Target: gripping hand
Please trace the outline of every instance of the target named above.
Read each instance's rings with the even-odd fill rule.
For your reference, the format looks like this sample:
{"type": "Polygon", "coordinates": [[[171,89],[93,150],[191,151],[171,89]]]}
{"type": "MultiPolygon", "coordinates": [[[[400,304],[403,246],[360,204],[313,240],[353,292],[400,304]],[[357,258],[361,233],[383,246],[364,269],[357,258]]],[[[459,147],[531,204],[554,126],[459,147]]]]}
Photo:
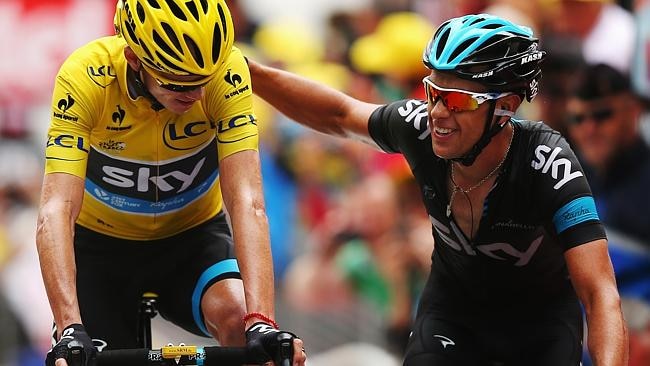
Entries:
{"type": "Polygon", "coordinates": [[[276,366],[284,366],[283,362],[288,361],[291,366],[293,354],[293,339],[298,337],[290,332],[277,330],[267,323],[261,322],[257,322],[250,327],[246,332],[247,347],[256,362],[260,364],[270,361],[274,361],[276,366]]]}
{"type": "Polygon", "coordinates": [[[95,364],[95,360],[96,350],[91,339],[86,332],[82,324],[72,324],[64,329],[61,337],[58,343],[47,353],[46,362],[46,366],[54,366],[56,360],[62,358],[66,360],[69,366],[91,366],[95,364]]]}

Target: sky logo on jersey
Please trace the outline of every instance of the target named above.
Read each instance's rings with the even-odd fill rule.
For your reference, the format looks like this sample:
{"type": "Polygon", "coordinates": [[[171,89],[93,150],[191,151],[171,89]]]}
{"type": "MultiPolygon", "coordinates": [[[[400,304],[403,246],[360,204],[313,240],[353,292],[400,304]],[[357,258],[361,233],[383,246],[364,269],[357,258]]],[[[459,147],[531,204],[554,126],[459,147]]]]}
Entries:
{"type": "Polygon", "coordinates": [[[62,112],[53,112],[53,117],[59,119],[66,121],[71,121],[76,122],[79,118],[76,116],[69,116],[65,114],[75,103],[74,99],[69,92],[66,98],[60,99],[57,103],[57,108],[62,112]]]}
{"type": "Polygon", "coordinates": [[[143,214],[157,214],[169,212],[183,208],[203,195],[213,187],[218,178],[218,166],[216,150],[216,142],[213,138],[212,143],[208,144],[200,151],[191,155],[155,164],[130,160],[122,160],[93,149],[90,153],[85,189],[87,193],[118,211],[143,214]]]}
{"type": "Polygon", "coordinates": [[[421,133],[418,137],[419,140],[425,140],[431,133],[428,123],[428,118],[427,103],[418,100],[410,99],[402,106],[397,109],[399,114],[403,117],[405,122],[412,124],[416,130],[421,131],[421,133]]]}
{"type": "Polygon", "coordinates": [[[116,210],[131,213],[150,215],[155,214],[162,214],[178,210],[193,202],[204,194],[209,191],[219,174],[215,171],[209,178],[194,189],[186,191],[171,198],[158,200],[154,202],[99,190],[99,186],[86,178],[85,189],[90,195],[110,206],[116,210]],[[95,195],[98,192],[103,192],[102,196],[95,195]]]}
{"type": "Polygon", "coordinates": [[[554,215],[553,220],[555,226],[558,233],[560,233],[571,227],[587,221],[599,220],[599,216],[598,216],[595,203],[592,197],[585,196],[580,198],[575,199],[560,208],[554,215]]]}
{"type": "Polygon", "coordinates": [[[95,188],[93,191],[95,197],[104,201],[106,201],[110,200],[110,194],[103,190],[98,188],[95,188]]]}
{"type": "Polygon", "coordinates": [[[540,145],[535,150],[535,155],[536,159],[532,161],[531,166],[536,170],[541,170],[541,172],[546,174],[550,171],[552,177],[558,181],[553,187],[556,191],[573,179],[583,176],[582,172],[578,170],[572,172],[572,163],[569,159],[563,158],[557,159],[558,154],[562,151],[562,147],[556,147],[552,150],[550,146],[540,145]]]}
{"type": "Polygon", "coordinates": [[[531,242],[525,250],[519,250],[512,245],[504,242],[485,244],[473,246],[465,237],[458,226],[451,220],[449,227],[435,218],[429,214],[429,217],[437,234],[443,242],[458,252],[464,252],[471,256],[476,256],[478,251],[490,258],[501,261],[510,261],[515,267],[523,267],[529,263],[539,248],[544,238],[543,234],[539,236],[531,242]]]}

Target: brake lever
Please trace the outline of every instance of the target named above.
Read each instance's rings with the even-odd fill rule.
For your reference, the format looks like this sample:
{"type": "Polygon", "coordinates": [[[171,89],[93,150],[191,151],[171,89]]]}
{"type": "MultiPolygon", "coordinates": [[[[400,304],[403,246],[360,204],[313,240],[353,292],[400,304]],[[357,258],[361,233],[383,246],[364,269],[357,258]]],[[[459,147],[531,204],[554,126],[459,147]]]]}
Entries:
{"type": "Polygon", "coordinates": [[[79,342],[73,339],[67,346],[70,351],[69,354],[69,359],[67,362],[69,366],[84,366],[84,358],[83,345],[79,342]]]}
{"type": "Polygon", "coordinates": [[[291,366],[293,361],[293,341],[294,337],[290,333],[284,332],[279,332],[277,336],[278,346],[275,359],[275,364],[279,366],[291,366]]]}

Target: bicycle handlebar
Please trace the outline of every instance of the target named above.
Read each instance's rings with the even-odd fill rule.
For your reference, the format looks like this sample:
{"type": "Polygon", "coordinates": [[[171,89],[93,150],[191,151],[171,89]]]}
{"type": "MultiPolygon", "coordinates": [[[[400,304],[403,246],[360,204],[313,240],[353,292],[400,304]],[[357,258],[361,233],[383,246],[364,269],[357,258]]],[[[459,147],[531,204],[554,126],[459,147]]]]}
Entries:
{"type": "Polygon", "coordinates": [[[193,346],[167,346],[159,349],[148,349],[144,348],[138,349],[112,350],[107,350],[97,353],[97,366],[133,366],[156,365],[192,365],[215,366],[240,366],[243,364],[256,364],[246,347],[232,347],[210,346],[203,347],[193,346]]]}

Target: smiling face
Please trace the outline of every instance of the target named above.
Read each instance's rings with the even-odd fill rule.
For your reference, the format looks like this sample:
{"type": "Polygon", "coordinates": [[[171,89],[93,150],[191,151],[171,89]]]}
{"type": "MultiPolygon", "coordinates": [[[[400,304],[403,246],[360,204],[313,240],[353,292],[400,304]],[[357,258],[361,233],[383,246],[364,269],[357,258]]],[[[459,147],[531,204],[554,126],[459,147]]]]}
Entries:
{"type": "MultiPolygon", "coordinates": [[[[444,103],[439,100],[433,105],[430,100],[428,105],[429,123],[431,131],[433,152],[438,156],[445,159],[459,158],[467,154],[478,141],[483,133],[490,101],[479,104],[477,110],[452,112],[444,103]]],[[[460,89],[478,93],[486,92],[485,87],[480,84],[455,77],[439,72],[433,71],[430,76],[431,81],[442,88],[460,89]]]]}

